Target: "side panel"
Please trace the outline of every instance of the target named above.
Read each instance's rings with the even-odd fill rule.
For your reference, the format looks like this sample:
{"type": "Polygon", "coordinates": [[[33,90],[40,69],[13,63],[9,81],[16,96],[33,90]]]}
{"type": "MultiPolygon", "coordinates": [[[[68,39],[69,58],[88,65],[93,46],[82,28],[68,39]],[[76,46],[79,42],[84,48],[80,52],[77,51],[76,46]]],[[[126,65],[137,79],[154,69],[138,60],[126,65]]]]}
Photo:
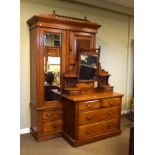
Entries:
{"type": "Polygon", "coordinates": [[[31,29],[30,32],[30,102],[34,104],[36,104],[36,86],[37,78],[36,80],[37,66],[37,29],[35,28],[36,29],[31,29]]]}
{"type": "Polygon", "coordinates": [[[63,120],[64,121],[63,132],[70,137],[74,139],[76,138],[76,124],[75,126],[76,122],[76,109],[75,105],[76,105],[74,102],[67,99],[63,98],[64,105],[64,109],[63,120]]]}

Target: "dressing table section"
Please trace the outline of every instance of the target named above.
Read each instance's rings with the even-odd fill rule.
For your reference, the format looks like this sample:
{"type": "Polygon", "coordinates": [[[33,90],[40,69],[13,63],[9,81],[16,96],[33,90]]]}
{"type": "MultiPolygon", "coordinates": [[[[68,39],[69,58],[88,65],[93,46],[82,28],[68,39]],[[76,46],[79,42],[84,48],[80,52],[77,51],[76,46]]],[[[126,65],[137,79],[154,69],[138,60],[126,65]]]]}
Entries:
{"type": "Polygon", "coordinates": [[[110,86],[109,81],[110,76],[108,72],[101,68],[99,61],[100,57],[101,48],[96,48],[96,35],[98,28],[102,25],[99,25],[90,21],[85,17],[83,19],[70,17],[61,15],[57,15],[54,10],[53,13],[46,15],[35,15],[27,21],[30,31],[30,96],[31,118],[31,132],[37,141],[42,141],[57,137],[63,136],[71,145],[75,147],[101,139],[120,134],[120,121],[122,97],[124,95],[113,92],[113,86],[110,86]]]}

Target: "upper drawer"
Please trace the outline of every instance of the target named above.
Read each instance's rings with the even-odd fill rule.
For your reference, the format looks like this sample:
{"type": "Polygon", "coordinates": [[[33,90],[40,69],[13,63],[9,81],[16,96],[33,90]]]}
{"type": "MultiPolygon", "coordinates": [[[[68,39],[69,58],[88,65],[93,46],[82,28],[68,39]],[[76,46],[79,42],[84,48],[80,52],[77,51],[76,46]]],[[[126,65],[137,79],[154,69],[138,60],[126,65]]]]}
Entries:
{"type": "Polygon", "coordinates": [[[116,107],[104,108],[96,110],[90,111],[79,113],[78,118],[78,125],[80,126],[82,125],[91,123],[103,120],[108,120],[112,119],[117,118],[120,116],[120,107],[118,106],[114,106],[116,107]]]}
{"type": "Polygon", "coordinates": [[[78,110],[89,110],[96,109],[100,108],[100,100],[91,100],[93,101],[89,101],[79,102],[78,106],[78,110]]]}
{"type": "Polygon", "coordinates": [[[117,105],[121,104],[121,98],[110,98],[108,99],[102,99],[102,107],[114,106],[117,105]]]}
{"type": "Polygon", "coordinates": [[[43,119],[45,120],[49,119],[62,118],[62,112],[63,114],[62,110],[52,111],[54,110],[46,110],[48,111],[43,111],[42,116],[43,119]]]}

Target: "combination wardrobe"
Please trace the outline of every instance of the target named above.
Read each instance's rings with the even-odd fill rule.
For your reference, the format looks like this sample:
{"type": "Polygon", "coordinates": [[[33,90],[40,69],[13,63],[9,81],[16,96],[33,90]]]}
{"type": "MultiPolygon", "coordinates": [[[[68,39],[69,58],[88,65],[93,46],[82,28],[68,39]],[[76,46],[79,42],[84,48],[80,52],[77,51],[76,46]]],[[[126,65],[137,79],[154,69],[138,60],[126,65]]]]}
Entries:
{"type": "Polygon", "coordinates": [[[93,142],[105,138],[121,134],[120,127],[120,122],[122,94],[113,92],[113,87],[109,83],[110,74],[101,67],[99,62],[100,58],[101,47],[96,47],[96,34],[101,25],[92,22],[85,17],[83,19],[70,17],[62,15],[57,15],[54,10],[53,13],[46,15],[35,15],[27,21],[30,32],[30,96],[31,118],[31,133],[37,141],[43,141],[61,136],[70,143],[74,147],[93,142]]]}

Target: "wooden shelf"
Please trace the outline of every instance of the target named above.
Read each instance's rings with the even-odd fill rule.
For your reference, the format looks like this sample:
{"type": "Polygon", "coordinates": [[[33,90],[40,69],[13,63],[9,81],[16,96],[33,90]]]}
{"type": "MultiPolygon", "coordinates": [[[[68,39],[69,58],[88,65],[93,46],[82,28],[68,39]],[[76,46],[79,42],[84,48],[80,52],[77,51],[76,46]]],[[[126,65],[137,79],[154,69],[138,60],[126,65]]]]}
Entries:
{"type": "Polygon", "coordinates": [[[77,90],[81,90],[78,88],[74,87],[70,88],[72,87],[68,88],[64,88],[64,90],[69,90],[70,92],[70,90],[74,91],[77,90]]]}

